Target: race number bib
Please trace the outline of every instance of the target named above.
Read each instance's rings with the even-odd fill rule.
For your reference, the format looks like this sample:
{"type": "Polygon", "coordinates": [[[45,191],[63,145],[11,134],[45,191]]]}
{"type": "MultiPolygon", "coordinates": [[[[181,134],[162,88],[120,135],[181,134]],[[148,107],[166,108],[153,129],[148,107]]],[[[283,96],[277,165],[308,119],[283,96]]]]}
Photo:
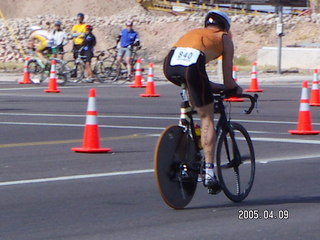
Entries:
{"type": "Polygon", "coordinates": [[[180,65],[185,66],[189,66],[197,62],[198,59],[200,54],[200,51],[196,49],[190,48],[183,48],[179,47],[177,48],[176,48],[170,62],[170,65],[173,66],[180,65]]]}

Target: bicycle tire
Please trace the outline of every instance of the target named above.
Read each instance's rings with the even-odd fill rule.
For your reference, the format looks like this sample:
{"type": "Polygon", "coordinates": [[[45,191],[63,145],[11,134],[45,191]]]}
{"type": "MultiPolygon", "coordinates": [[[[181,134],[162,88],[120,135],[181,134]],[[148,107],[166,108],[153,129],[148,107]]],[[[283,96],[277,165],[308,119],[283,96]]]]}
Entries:
{"type": "Polygon", "coordinates": [[[104,78],[103,78],[105,82],[110,82],[111,84],[116,76],[116,72],[117,68],[116,60],[110,60],[110,57],[103,59],[102,64],[102,70],[104,74],[104,78]]]}
{"type": "Polygon", "coordinates": [[[165,203],[172,208],[177,209],[182,209],[191,201],[195,192],[197,185],[198,171],[194,170],[195,161],[197,156],[196,146],[194,142],[188,134],[184,132],[183,128],[177,125],[173,125],[166,128],[159,137],[156,147],[154,157],[154,162],[155,176],[159,191],[165,203]],[[181,174],[181,167],[184,163],[189,167],[190,171],[187,171],[189,177],[183,177],[181,174]]]}
{"type": "Polygon", "coordinates": [[[56,72],[57,84],[61,86],[64,86],[68,81],[68,74],[65,72],[64,67],[65,62],[63,60],[55,58],[56,62],[56,72]]]}
{"type": "Polygon", "coordinates": [[[93,73],[96,78],[98,82],[102,83],[104,82],[106,77],[104,71],[103,62],[101,61],[99,61],[95,63],[93,67],[93,73]]]}
{"type": "Polygon", "coordinates": [[[27,64],[29,73],[30,79],[34,84],[39,84],[44,80],[43,75],[44,69],[41,67],[36,59],[30,59],[27,64]]]}
{"type": "Polygon", "coordinates": [[[100,78],[100,82],[107,82],[112,80],[112,78],[111,76],[115,74],[112,72],[116,71],[112,68],[114,68],[114,62],[109,59],[106,58],[102,60],[95,64],[94,69],[94,74],[100,78]]]}
{"type": "Polygon", "coordinates": [[[240,202],[246,198],[250,192],[254,181],[255,173],[255,157],[253,145],[249,134],[243,126],[234,122],[230,122],[230,130],[223,129],[220,133],[217,142],[216,158],[217,166],[217,172],[221,187],[225,194],[231,201],[240,202]]]}
{"type": "Polygon", "coordinates": [[[83,62],[80,62],[76,63],[75,60],[70,60],[64,63],[64,72],[67,74],[68,78],[68,82],[74,83],[78,83],[82,81],[84,79],[85,65],[83,62]]]}
{"type": "Polygon", "coordinates": [[[116,67],[115,75],[113,79],[112,78],[113,83],[119,84],[123,84],[128,81],[127,73],[127,69],[125,68],[124,68],[123,64],[117,64],[116,67]]]}

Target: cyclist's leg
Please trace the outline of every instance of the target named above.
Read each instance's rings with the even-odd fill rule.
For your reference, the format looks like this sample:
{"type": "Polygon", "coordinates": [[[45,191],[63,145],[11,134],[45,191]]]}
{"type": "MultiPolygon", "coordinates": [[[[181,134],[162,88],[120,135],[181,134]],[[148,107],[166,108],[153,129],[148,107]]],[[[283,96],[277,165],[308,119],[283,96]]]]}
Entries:
{"type": "Polygon", "coordinates": [[[128,73],[127,71],[127,76],[130,77],[132,73],[132,67],[131,62],[132,50],[129,48],[127,48],[125,54],[125,60],[127,69],[128,73]]]}
{"type": "Polygon", "coordinates": [[[77,58],[79,54],[79,50],[80,50],[82,46],[80,45],[78,45],[74,44],[73,47],[73,55],[74,59],[78,59],[77,58]]]}
{"type": "Polygon", "coordinates": [[[83,57],[84,56],[86,56],[85,60],[84,58],[85,66],[85,70],[87,77],[87,82],[92,82],[94,81],[94,77],[91,65],[91,60],[93,56],[93,53],[90,51],[84,51],[83,57]]]}
{"type": "Polygon", "coordinates": [[[120,48],[118,49],[117,58],[117,64],[120,64],[123,60],[123,58],[125,54],[125,49],[124,48],[120,48]]]}
{"type": "Polygon", "coordinates": [[[42,62],[44,65],[45,66],[48,62],[47,58],[45,57],[43,53],[47,48],[47,44],[45,43],[40,43],[36,49],[35,52],[37,56],[42,62]]]}
{"type": "Polygon", "coordinates": [[[206,72],[205,65],[205,56],[200,54],[198,61],[192,65],[187,68],[186,77],[187,86],[189,91],[191,103],[196,109],[200,118],[201,122],[201,143],[203,147],[205,159],[205,168],[206,172],[204,184],[210,189],[210,193],[217,193],[220,191],[220,187],[214,173],[214,160],[215,138],[214,121],[213,119],[214,115],[214,111],[212,91],[209,79],[206,72]]]}

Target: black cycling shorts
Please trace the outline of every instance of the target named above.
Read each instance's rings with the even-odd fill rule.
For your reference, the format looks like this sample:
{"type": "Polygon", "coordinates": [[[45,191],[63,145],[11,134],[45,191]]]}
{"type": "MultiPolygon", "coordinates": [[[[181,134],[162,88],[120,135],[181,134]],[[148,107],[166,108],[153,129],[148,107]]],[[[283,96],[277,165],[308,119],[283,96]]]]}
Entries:
{"type": "Polygon", "coordinates": [[[167,79],[176,85],[180,86],[182,82],[177,82],[176,76],[182,77],[182,81],[185,81],[188,89],[191,103],[193,106],[200,107],[207,105],[213,102],[212,88],[211,88],[209,79],[205,67],[206,63],[206,59],[203,53],[200,54],[197,62],[189,66],[184,66],[180,65],[172,66],[170,64],[171,59],[175,49],[172,49],[167,56],[164,61],[163,70],[165,75],[167,79]]]}
{"type": "Polygon", "coordinates": [[[83,56],[83,61],[86,62],[91,62],[91,58],[92,59],[94,55],[92,51],[90,50],[84,50],[80,52],[82,58],[83,56]]]}

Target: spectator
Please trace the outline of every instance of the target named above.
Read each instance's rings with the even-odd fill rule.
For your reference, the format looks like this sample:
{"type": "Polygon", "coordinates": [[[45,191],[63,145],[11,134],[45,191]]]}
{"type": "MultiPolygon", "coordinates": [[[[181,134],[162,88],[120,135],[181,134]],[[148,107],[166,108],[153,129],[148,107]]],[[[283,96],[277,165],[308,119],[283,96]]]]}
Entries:
{"type": "Polygon", "coordinates": [[[81,56],[85,56],[84,60],[85,64],[85,70],[87,77],[86,83],[87,82],[94,82],[94,78],[91,66],[91,60],[94,55],[94,48],[96,44],[96,38],[94,34],[92,33],[93,29],[94,28],[90,25],[86,25],[86,33],[84,37],[83,45],[80,52],[81,56]]]}
{"type": "Polygon", "coordinates": [[[77,16],[78,24],[74,25],[71,30],[71,32],[73,40],[73,55],[75,60],[78,56],[79,51],[82,46],[84,39],[84,38],[86,31],[86,25],[84,22],[84,14],[82,13],[78,13],[77,16]]]}
{"type": "Polygon", "coordinates": [[[139,37],[137,32],[133,30],[133,22],[129,20],[126,24],[126,28],[121,31],[117,42],[121,42],[119,44],[118,55],[117,60],[120,65],[121,61],[123,61],[123,57],[124,59],[125,60],[128,72],[128,76],[126,77],[130,78],[132,75],[132,67],[131,62],[132,52],[132,48],[135,46],[139,46],[140,42],[139,37]]]}
{"type": "Polygon", "coordinates": [[[66,33],[62,30],[60,21],[56,21],[54,24],[55,29],[54,30],[52,33],[54,42],[54,47],[56,48],[55,52],[55,57],[57,57],[61,59],[63,59],[64,47],[68,42],[68,37],[66,33]]]}

